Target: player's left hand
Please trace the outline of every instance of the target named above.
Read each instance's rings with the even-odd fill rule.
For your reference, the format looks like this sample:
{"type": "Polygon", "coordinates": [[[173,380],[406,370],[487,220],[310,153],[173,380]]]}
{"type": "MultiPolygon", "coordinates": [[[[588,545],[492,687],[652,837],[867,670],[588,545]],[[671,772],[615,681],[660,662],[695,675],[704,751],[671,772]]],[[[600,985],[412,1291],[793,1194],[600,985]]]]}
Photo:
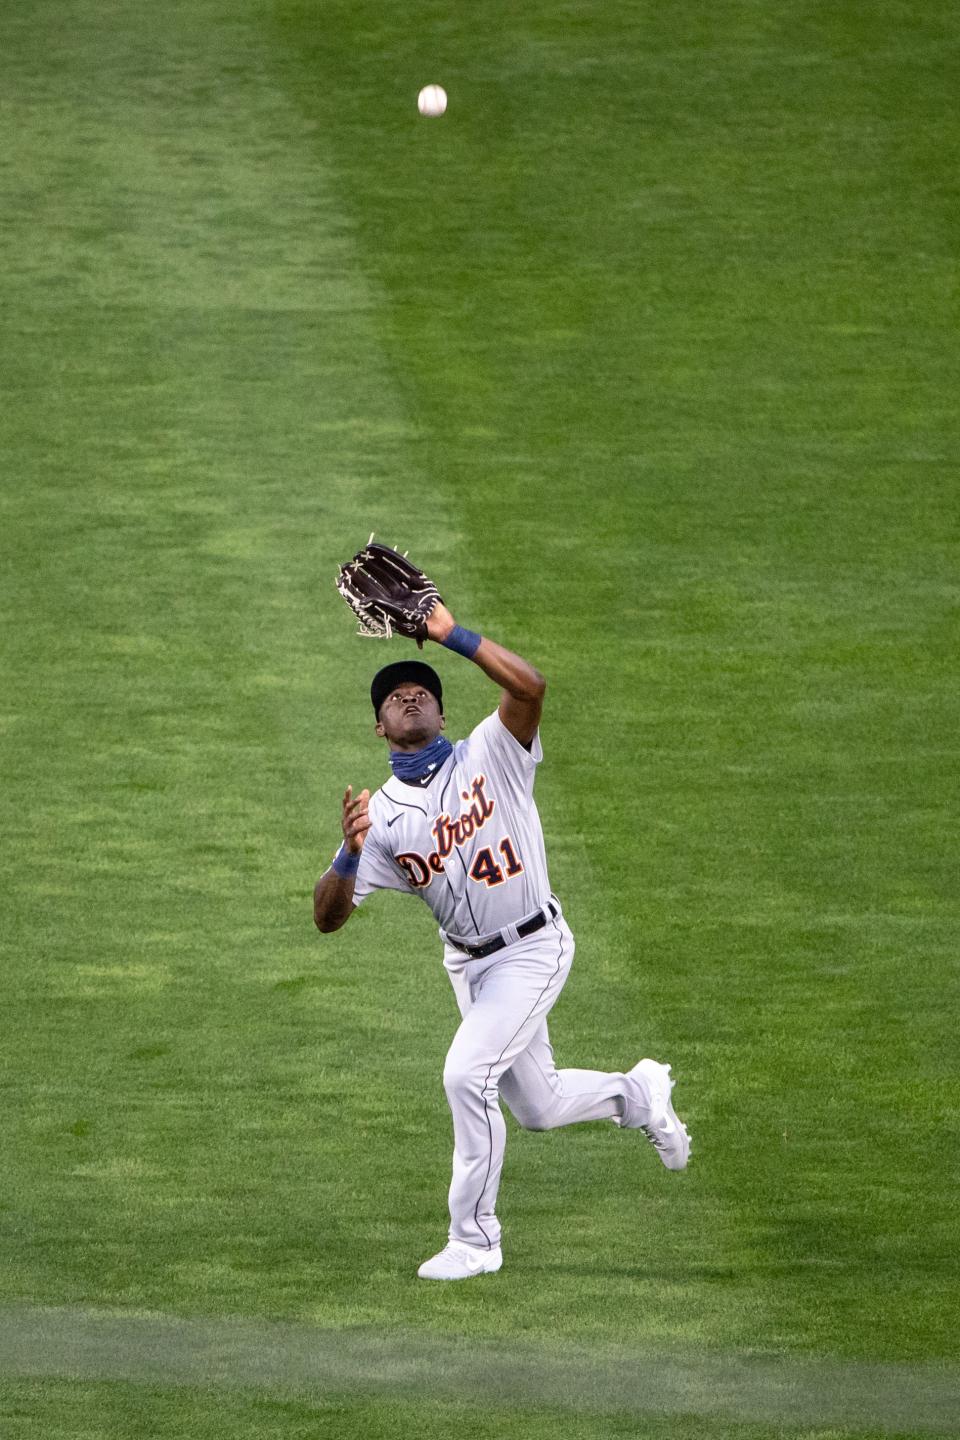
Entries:
{"type": "Polygon", "coordinates": [[[425,573],[404,555],[388,546],[375,543],[371,534],[369,543],[345,565],[340,567],[337,589],[358,618],[360,634],[387,639],[394,633],[416,640],[419,649],[428,637],[427,618],[440,597],[436,586],[425,573]]]}
{"type": "Polygon", "coordinates": [[[439,643],[443,642],[454,628],[456,623],[452,614],[442,602],[438,600],[427,619],[427,634],[429,638],[439,643]]]}

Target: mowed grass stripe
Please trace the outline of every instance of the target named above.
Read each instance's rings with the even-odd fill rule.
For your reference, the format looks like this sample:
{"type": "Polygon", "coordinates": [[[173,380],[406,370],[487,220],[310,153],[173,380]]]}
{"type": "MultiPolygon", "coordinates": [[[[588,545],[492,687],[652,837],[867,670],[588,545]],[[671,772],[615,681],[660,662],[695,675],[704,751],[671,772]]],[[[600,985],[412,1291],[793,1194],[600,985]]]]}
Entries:
{"type": "MultiPolygon", "coordinates": [[[[376,294],[357,264],[351,229],[329,184],[323,141],[267,75],[250,5],[225,19],[216,7],[172,2],[162,7],[72,4],[47,35],[33,5],[14,6],[4,17],[4,227],[0,289],[8,310],[1,437],[5,457],[2,645],[9,683],[2,719],[15,820],[3,839],[18,939],[38,940],[46,905],[70,896],[90,947],[99,947],[121,883],[129,889],[124,921],[178,904],[183,887],[215,908],[231,909],[229,880],[250,866],[265,835],[287,855],[308,795],[328,804],[354,746],[335,728],[334,676],[357,702],[350,718],[368,717],[363,690],[374,652],[349,643],[351,624],[333,590],[334,565],[372,530],[401,537],[419,503],[409,452],[418,441],[387,376],[378,344],[376,294]],[[326,729],[324,760],[314,756],[317,725],[326,729]],[[157,906],[156,876],[173,883],[157,906]]],[[[169,914],[149,932],[182,951],[201,936],[201,924],[170,924],[169,914]]],[[[448,535],[443,506],[434,499],[430,540],[441,547],[448,535]]],[[[276,883],[276,852],[262,867],[266,889],[276,883]]]]}
{"type": "MultiPolygon", "coordinates": [[[[151,1290],[153,1303],[256,1308],[285,1272],[313,1292],[332,1254],[357,1253],[373,1231],[374,1200],[344,1202],[343,1185],[373,1198],[383,1164],[351,1115],[379,1021],[345,956],[319,958],[309,910],[312,880],[336,845],[338,794],[371,714],[365,688],[382,651],[352,641],[352,623],[333,589],[334,565],[373,529],[399,540],[421,498],[411,477],[417,436],[385,374],[377,338],[377,295],[357,265],[350,232],[329,186],[323,142],[267,77],[250,5],[225,18],[217,5],[76,4],[54,10],[19,3],[0,16],[5,172],[0,296],[5,306],[2,528],[3,769],[8,806],[0,856],[6,984],[0,1071],[5,1097],[7,1182],[0,1208],[6,1293],[57,1301],[151,1290]],[[257,1258],[248,1270],[234,1247],[253,1244],[257,1258]],[[340,1005],[320,990],[351,985],[340,1005]],[[340,1236],[341,1214],[359,1233],[340,1236]]],[[[380,1045],[415,1052],[429,1015],[380,1045]]],[[[432,545],[448,538],[442,504],[430,505],[432,545]]],[[[410,932],[389,951],[410,958],[410,932]]],[[[437,1008],[453,1003],[438,980],[437,1008]]]]}
{"type": "MultiPolygon", "coordinates": [[[[158,30],[154,7],[74,4],[46,46],[35,7],[21,4],[5,16],[5,226],[0,279],[11,345],[3,362],[5,401],[0,426],[9,483],[4,485],[3,648],[8,684],[2,718],[14,821],[3,836],[13,962],[45,943],[47,962],[62,948],[44,921],[52,906],[72,901],[68,954],[82,964],[76,995],[106,995],[123,976],[98,962],[116,943],[151,971],[150,989],[166,985],[169,961],[202,951],[205,975],[237,879],[266,901],[294,882],[303,890],[303,956],[313,954],[308,898],[310,873],[296,839],[317,847],[320,834],[306,795],[328,806],[354,746],[340,735],[335,675],[356,703],[350,718],[369,717],[363,689],[376,651],[350,643],[351,623],[333,590],[335,563],[372,530],[400,537],[418,500],[407,450],[417,439],[385,374],[377,340],[377,297],[356,263],[351,234],[328,184],[322,144],[265,75],[248,9],[225,21],[216,6],[170,4],[158,30]],[[122,909],[122,937],[103,921],[122,909]],[[323,759],[315,757],[317,727],[325,729],[323,759]],[[99,967],[82,969],[88,948],[99,967]]],[[[442,545],[446,531],[441,505],[432,507],[431,540],[442,545]]],[[[43,986],[49,970],[30,958],[31,984],[43,986]]]]}
{"type": "Polygon", "coordinates": [[[266,1395],[389,1396],[401,1401],[429,1394],[435,1402],[507,1403],[519,1410],[547,1408],[592,1413],[689,1414],[754,1423],[844,1426],[864,1430],[946,1435],[960,1433],[960,1373],[931,1367],[775,1357],[739,1352],[644,1348],[451,1338],[407,1332],[337,1331],[296,1324],[124,1314],[79,1308],[16,1306],[0,1309],[0,1376],[10,1380],[30,1378],[127,1381],[145,1385],[244,1388],[266,1395]]]}

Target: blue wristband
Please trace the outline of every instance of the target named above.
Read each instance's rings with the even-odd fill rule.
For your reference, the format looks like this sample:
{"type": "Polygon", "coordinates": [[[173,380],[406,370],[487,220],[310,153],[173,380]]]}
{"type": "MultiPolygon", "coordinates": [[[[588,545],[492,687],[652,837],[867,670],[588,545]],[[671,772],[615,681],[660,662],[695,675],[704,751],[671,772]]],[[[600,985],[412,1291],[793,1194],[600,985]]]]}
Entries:
{"type": "Polygon", "coordinates": [[[360,853],[353,854],[346,849],[344,844],[333,859],[332,868],[335,873],[343,878],[350,878],[355,877],[358,871],[360,860],[360,853]]]}
{"type": "Polygon", "coordinates": [[[443,646],[451,649],[467,658],[473,658],[481,642],[482,636],[457,624],[442,642],[443,646]]]}

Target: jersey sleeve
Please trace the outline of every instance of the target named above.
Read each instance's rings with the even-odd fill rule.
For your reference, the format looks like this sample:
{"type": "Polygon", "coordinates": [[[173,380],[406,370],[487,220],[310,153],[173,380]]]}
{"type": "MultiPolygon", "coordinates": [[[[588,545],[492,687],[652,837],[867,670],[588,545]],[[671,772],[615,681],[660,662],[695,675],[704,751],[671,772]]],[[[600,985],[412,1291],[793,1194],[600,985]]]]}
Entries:
{"type": "Polygon", "coordinates": [[[356,907],[372,892],[379,889],[391,889],[410,894],[410,887],[406,878],[377,836],[375,828],[371,828],[367,833],[361,853],[359,866],[355,880],[353,903],[356,907]]]}
{"type": "Polygon", "coordinates": [[[502,721],[498,711],[494,711],[472,731],[467,742],[472,766],[497,779],[517,799],[528,798],[532,793],[536,770],[543,757],[539,731],[535,734],[529,750],[515,738],[502,721]]]}

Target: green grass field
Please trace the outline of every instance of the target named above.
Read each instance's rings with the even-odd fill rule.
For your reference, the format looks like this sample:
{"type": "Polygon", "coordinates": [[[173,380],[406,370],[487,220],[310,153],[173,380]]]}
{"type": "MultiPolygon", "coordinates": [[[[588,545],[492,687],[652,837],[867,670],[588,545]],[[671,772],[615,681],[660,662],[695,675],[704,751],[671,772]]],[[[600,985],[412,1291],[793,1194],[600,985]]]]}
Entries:
{"type": "MultiPolygon", "coordinates": [[[[958,309],[960,20],[948,0],[696,0],[686,5],[413,0],[7,0],[0,13],[0,646],[3,1182],[0,1186],[0,1435],[6,1440],[172,1437],[745,1440],[960,1433],[960,1014],[958,309]],[[671,1059],[696,1152],[687,1174],[667,1175],[643,1142],[608,1125],[509,1137],[501,1200],[506,1263],[499,1276],[448,1288],[415,1281],[416,1265],[444,1239],[451,1137],[440,1075],[456,1012],[427,908],[379,895],[333,938],[312,930],[309,893],[336,846],[342,788],[383,782],[386,756],[373,735],[366,686],[390,651],[356,639],[332,576],[372,529],[430,569],[459,620],[523,652],[549,676],[539,796],[555,887],[579,942],[573,975],[550,1023],[559,1063],[621,1068],[647,1053],[671,1059]],[[417,117],[416,91],[437,80],[451,95],[443,121],[417,117]]],[[[452,731],[462,735],[496,702],[488,682],[458,656],[436,651],[452,731]]]]}

